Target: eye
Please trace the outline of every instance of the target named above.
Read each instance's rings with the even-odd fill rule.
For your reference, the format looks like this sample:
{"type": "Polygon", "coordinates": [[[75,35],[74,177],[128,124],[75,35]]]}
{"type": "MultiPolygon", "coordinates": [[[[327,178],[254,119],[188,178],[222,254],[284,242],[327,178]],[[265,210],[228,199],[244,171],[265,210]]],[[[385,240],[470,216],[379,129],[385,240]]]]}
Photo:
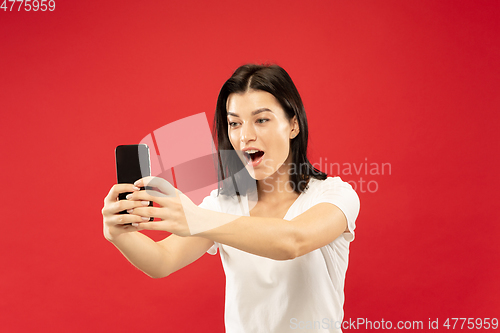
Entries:
{"type": "Polygon", "coordinates": [[[270,120],[265,118],[261,118],[256,121],[259,123],[263,123],[268,121],[270,120]]]}
{"type": "Polygon", "coordinates": [[[234,127],[237,126],[238,123],[234,122],[230,122],[228,123],[230,127],[234,127]]]}

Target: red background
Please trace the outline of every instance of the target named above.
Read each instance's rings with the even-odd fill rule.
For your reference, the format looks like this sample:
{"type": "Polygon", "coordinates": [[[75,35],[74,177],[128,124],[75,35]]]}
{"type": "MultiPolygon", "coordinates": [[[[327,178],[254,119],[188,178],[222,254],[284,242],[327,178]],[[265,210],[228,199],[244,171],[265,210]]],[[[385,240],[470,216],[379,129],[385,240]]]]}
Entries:
{"type": "MultiPolygon", "coordinates": [[[[250,2],[140,1],[57,1],[55,12],[18,12],[0,11],[0,77],[2,206],[0,236],[0,330],[4,332],[223,332],[224,276],[219,257],[206,255],[192,265],[165,279],[152,280],[129,264],[103,237],[101,210],[104,196],[115,181],[113,148],[120,144],[135,143],[158,127],[203,111],[212,122],[218,90],[236,67],[247,62],[274,62],[289,71],[303,97],[309,120],[311,162],[391,163],[391,175],[342,175],[343,180],[378,182],[375,193],[357,191],[362,202],[346,280],[345,319],[365,318],[372,321],[427,320],[439,318],[441,324],[447,317],[500,318],[498,189],[500,80],[500,3],[496,1],[254,1],[250,2]]],[[[189,139],[197,133],[185,133],[189,139]]]]}

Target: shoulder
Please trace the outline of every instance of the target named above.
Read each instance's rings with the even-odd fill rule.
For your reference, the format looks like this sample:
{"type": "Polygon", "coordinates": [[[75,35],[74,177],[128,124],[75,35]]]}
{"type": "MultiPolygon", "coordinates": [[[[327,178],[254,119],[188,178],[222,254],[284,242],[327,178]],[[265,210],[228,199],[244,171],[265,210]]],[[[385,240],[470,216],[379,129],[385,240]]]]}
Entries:
{"type": "Polygon", "coordinates": [[[236,195],[226,195],[222,194],[221,190],[216,188],[210,192],[210,194],[203,199],[202,203],[198,205],[198,207],[215,211],[223,212],[227,212],[235,207],[239,207],[241,204],[241,198],[236,195]]]}
{"type": "Polygon", "coordinates": [[[332,203],[341,209],[348,218],[348,220],[354,221],[357,217],[360,209],[360,201],[357,194],[349,183],[344,181],[339,177],[328,177],[325,180],[311,179],[309,186],[310,196],[313,202],[313,205],[323,202],[332,203]]]}
{"type": "Polygon", "coordinates": [[[206,196],[203,200],[201,204],[197,205],[201,208],[213,210],[217,210],[219,206],[218,200],[219,198],[219,189],[215,189],[210,192],[210,195],[206,196]]]}
{"type": "Polygon", "coordinates": [[[352,192],[356,193],[348,182],[343,181],[340,177],[336,176],[337,177],[328,177],[324,180],[320,180],[315,178],[311,178],[308,184],[308,191],[312,193],[320,193],[326,191],[343,191],[352,192]]]}

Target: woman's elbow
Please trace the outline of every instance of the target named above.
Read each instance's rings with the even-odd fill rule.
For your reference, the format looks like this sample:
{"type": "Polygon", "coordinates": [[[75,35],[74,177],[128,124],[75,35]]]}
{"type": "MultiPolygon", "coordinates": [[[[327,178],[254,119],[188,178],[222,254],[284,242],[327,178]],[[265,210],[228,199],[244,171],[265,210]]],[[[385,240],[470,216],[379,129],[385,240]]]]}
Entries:
{"type": "Polygon", "coordinates": [[[306,254],[311,251],[310,250],[310,244],[308,244],[307,240],[302,233],[296,233],[291,237],[290,237],[287,254],[287,259],[284,260],[289,260],[297,258],[306,254]]]}
{"type": "Polygon", "coordinates": [[[149,277],[153,279],[159,279],[164,278],[170,275],[172,272],[165,271],[161,271],[151,272],[143,271],[143,273],[147,275],[149,277]]]}
{"type": "Polygon", "coordinates": [[[150,278],[155,279],[159,279],[169,276],[167,275],[159,275],[145,274],[148,275],[150,278]]]}
{"type": "Polygon", "coordinates": [[[290,236],[292,237],[288,237],[282,241],[279,251],[276,251],[275,256],[276,257],[271,259],[280,260],[291,260],[296,258],[300,256],[301,255],[300,242],[299,242],[297,237],[296,237],[290,236]]]}

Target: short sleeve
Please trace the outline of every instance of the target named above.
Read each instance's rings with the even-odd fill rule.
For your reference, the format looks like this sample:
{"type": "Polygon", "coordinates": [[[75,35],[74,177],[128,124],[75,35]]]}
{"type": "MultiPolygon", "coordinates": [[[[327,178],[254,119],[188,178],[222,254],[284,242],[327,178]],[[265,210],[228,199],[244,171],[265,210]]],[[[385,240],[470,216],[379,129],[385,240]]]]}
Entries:
{"type": "Polygon", "coordinates": [[[219,211],[218,196],[217,194],[219,190],[215,189],[211,191],[210,195],[204,198],[202,202],[198,206],[198,207],[214,211],[219,211]]]}
{"type": "Polygon", "coordinates": [[[328,177],[326,180],[322,181],[317,195],[315,199],[315,204],[323,202],[331,203],[338,207],[344,214],[347,220],[348,232],[343,232],[344,239],[350,242],[354,240],[355,235],[354,231],[356,226],[355,222],[359,213],[360,205],[360,201],[357,194],[349,183],[342,181],[340,177],[328,177]]]}
{"type": "MultiPolygon", "coordinates": [[[[198,205],[198,207],[214,211],[221,211],[220,206],[218,200],[218,189],[214,189],[216,190],[211,191],[210,195],[204,198],[201,204],[198,205]]],[[[217,242],[214,242],[214,243],[206,252],[212,255],[216,255],[219,244],[217,242]]]]}

